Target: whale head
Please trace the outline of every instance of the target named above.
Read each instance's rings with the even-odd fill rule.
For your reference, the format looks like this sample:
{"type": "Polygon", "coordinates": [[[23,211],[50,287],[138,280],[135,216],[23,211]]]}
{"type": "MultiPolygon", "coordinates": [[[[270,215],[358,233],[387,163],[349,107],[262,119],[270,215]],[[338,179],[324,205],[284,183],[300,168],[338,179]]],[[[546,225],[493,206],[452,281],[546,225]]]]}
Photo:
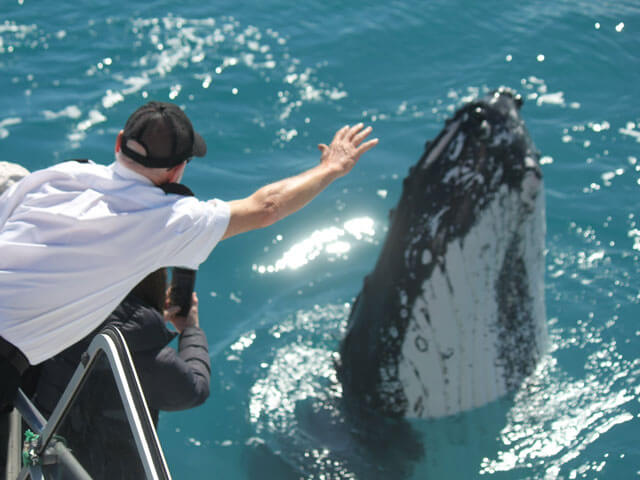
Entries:
{"type": "Polygon", "coordinates": [[[543,183],[538,154],[520,115],[521,97],[508,89],[499,89],[485,98],[462,106],[425,150],[404,181],[401,197],[391,216],[388,234],[373,272],[367,277],[350,313],[346,334],[342,341],[337,369],[346,401],[359,409],[396,417],[436,418],[481,406],[515,389],[534,369],[545,348],[547,339],[544,293],[544,253],[545,219],[543,183]]]}

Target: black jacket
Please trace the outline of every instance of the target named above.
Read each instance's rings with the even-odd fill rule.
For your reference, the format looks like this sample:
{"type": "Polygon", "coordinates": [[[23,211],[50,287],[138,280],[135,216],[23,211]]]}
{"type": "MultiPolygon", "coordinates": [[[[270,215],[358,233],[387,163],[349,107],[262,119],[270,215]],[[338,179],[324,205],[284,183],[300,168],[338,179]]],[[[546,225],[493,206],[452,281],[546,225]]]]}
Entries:
{"type": "Polygon", "coordinates": [[[180,334],[178,351],[166,345],[177,335],[167,329],[162,314],[157,310],[145,304],[133,295],[129,295],[115,310],[102,325],[84,339],[47,361],[42,366],[33,397],[35,403],[46,416],[50,415],[72,376],[82,355],[95,335],[106,325],[112,325],[118,327],[127,342],[145,397],[153,418],[157,424],[157,410],[184,410],[201,404],[209,397],[210,371],[210,364],[207,341],[204,332],[199,327],[188,327],[180,334]]]}

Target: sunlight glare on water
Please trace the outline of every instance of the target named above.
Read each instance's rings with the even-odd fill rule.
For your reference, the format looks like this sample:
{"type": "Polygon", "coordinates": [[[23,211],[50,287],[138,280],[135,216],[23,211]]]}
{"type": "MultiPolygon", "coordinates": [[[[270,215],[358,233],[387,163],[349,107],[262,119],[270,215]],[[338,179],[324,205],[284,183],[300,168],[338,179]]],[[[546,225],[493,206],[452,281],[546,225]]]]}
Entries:
{"type": "MultiPolygon", "coordinates": [[[[366,217],[347,220],[341,228],[333,226],[313,231],[306,239],[296,243],[288,249],[284,253],[274,264],[265,265],[261,264],[252,264],[252,270],[261,274],[278,272],[284,269],[298,269],[317,259],[323,253],[331,260],[338,258],[346,259],[345,255],[352,249],[351,241],[340,240],[346,236],[350,236],[357,241],[366,241],[371,242],[375,234],[373,219],[366,217]]],[[[282,240],[282,235],[275,238],[278,242],[282,240]]]]}

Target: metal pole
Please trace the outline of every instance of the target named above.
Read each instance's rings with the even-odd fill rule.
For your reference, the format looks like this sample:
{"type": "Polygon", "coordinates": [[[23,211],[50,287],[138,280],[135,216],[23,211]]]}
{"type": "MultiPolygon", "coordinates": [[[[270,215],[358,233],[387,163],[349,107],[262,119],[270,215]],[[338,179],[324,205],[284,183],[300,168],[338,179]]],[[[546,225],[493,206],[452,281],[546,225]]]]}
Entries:
{"type": "Polygon", "coordinates": [[[45,424],[46,424],[46,420],[20,388],[14,403],[15,409],[16,407],[25,421],[34,433],[41,434],[45,424]]]}
{"type": "Polygon", "coordinates": [[[20,414],[15,408],[8,414],[7,456],[6,459],[6,480],[15,480],[18,476],[22,466],[21,463],[22,459],[21,455],[22,447],[22,424],[20,414]]]}

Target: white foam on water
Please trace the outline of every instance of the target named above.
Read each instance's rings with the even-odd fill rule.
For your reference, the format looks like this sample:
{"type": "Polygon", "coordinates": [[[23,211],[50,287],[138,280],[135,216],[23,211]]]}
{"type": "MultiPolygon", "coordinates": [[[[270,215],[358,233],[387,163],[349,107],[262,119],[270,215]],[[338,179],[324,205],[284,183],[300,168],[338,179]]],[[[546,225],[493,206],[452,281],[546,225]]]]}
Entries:
{"type": "Polygon", "coordinates": [[[21,124],[23,119],[15,117],[6,118],[0,121],[0,139],[3,139],[9,136],[9,131],[6,127],[21,124]]]}
{"type": "Polygon", "coordinates": [[[43,114],[46,120],[54,120],[65,117],[72,119],[77,119],[81,117],[82,113],[80,109],[75,105],[70,105],[59,111],[55,112],[50,110],[44,110],[43,114]]]}
{"type": "MultiPolygon", "coordinates": [[[[197,93],[189,80],[195,79],[202,90],[218,89],[223,85],[234,95],[242,95],[242,84],[229,85],[231,78],[235,82],[248,72],[270,88],[276,89],[274,104],[276,108],[273,118],[268,119],[274,135],[274,143],[282,145],[291,142],[300,134],[298,122],[291,116],[309,103],[339,102],[348,96],[348,91],[320,80],[318,72],[322,65],[307,66],[291,54],[286,39],[272,29],[263,29],[250,25],[246,26],[233,17],[195,19],[169,15],[161,18],[140,18],[132,20],[130,33],[135,37],[134,51],[143,52],[129,62],[118,61],[108,57],[95,61],[85,72],[88,77],[108,78],[107,87],[98,104],[82,107],[89,113],[74,126],[68,137],[76,147],[86,136],[89,130],[98,123],[98,115],[107,116],[105,112],[132,95],[138,95],[145,99],[151,96],[160,100],[158,89],[165,89],[161,96],[182,106],[187,100],[192,101],[197,93]],[[185,80],[178,83],[172,80],[176,75],[185,80]],[[145,91],[152,88],[153,92],[145,91]]],[[[25,27],[21,30],[14,26],[15,35],[27,35],[30,30],[25,27]]],[[[260,120],[259,125],[265,129],[268,123],[260,120]]]]}
{"type": "MultiPolygon", "coordinates": [[[[479,474],[490,474],[534,467],[545,471],[545,478],[556,478],[562,467],[575,462],[588,447],[616,426],[634,420],[633,409],[630,404],[634,399],[634,391],[627,387],[636,383],[640,372],[634,363],[623,359],[614,342],[606,344],[589,356],[585,365],[586,374],[585,378],[570,378],[560,367],[556,358],[547,355],[534,374],[524,383],[516,394],[514,406],[509,411],[506,424],[499,434],[500,446],[495,454],[482,460],[479,470],[479,474]]],[[[571,471],[566,478],[578,478],[576,474],[581,469],[583,473],[596,469],[591,465],[584,465],[571,471]]],[[[600,334],[595,331],[583,332],[592,337],[600,338],[600,334]]],[[[569,345],[555,345],[562,349],[576,347],[569,345]]]]}

